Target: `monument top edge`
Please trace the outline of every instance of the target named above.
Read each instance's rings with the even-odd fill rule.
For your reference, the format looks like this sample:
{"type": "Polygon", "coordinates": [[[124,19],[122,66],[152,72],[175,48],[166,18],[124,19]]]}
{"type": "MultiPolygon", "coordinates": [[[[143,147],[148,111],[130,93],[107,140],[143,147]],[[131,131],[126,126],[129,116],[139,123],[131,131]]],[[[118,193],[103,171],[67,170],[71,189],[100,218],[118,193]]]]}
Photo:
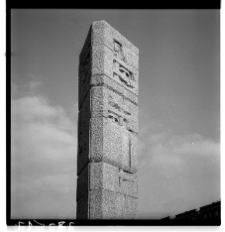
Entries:
{"type": "Polygon", "coordinates": [[[132,47],[132,49],[138,56],[139,54],[139,49],[123,35],[117,30],[110,25],[109,23],[104,20],[98,20],[100,21],[96,21],[92,22],[91,27],[94,31],[96,29],[101,30],[106,32],[107,30],[111,32],[114,36],[119,37],[121,37],[123,41],[124,40],[126,44],[129,44],[129,47],[132,47]]]}

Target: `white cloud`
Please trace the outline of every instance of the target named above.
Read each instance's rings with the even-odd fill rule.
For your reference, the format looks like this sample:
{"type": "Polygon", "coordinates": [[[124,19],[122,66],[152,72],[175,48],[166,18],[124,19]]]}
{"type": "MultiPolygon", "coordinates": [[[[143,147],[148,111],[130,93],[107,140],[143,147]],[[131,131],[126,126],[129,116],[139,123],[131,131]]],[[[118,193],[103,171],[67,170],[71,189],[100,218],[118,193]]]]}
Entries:
{"type": "MultiPolygon", "coordinates": [[[[38,84],[28,84],[26,88],[21,88],[29,94],[20,94],[19,86],[13,85],[16,92],[17,99],[12,99],[11,133],[12,183],[12,218],[58,218],[62,217],[75,218],[76,206],[76,174],[77,142],[77,103],[71,111],[69,117],[62,107],[51,105],[48,99],[42,95],[38,94],[38,84]]],[[[172,215],[210,203],[220,198],[220,144],[198,134],[180,135],[174,135],[171,130],[163,130],[163,126],[158,122],[152,122],[140,129],[139,146],[139,214],[141,218],[161,217],[165,214],[172,215]]]]}
{"type": "Polygon", "coordinates": [[[61,106],[52,106],[47,99],[42,96],[28,96],[12,99],[11,108],[11,157],[12,161],[11,165],[12,183],[12,218],[57,218],[63,217],[74,218],[76,210],[76,167],[77,145],[77,130],[76,121],[72,122],[61,106]]]}
{"type": "Polygon", "coordinates": [[[184,136],[178,136],[168,132],[153,132],[149,131],[144,134],[140,134],[139,140],[141,145],[139,148],[139,214],[141,218],[160,217],[163,215],[170,214],[172,215],[207,204],[220,199],[220,144],[205,138],[197,134],[192,134],[184,136]]]}
{"type": "MultiPolygon", "coordinates": [[[[41,88],[43,85],[44,84],[40,81],[36,80],[32,80],[22,85],[18,85],[18,84],[12,81],[11,84],[11,95],[13,99],[20,98],[26,96],[35,96],[39,93],[40,93],[41,88]]],[[[18,79],[16,78],[12,76],[12,79],[18,79]]],[[[34,79],[34,75],[32,75],[33,77],[34,79]]],[[[32,78],[31,75],[30,78],[32,78]]],[[[37,78],[36,76],[35,79],[37,78]]]]}

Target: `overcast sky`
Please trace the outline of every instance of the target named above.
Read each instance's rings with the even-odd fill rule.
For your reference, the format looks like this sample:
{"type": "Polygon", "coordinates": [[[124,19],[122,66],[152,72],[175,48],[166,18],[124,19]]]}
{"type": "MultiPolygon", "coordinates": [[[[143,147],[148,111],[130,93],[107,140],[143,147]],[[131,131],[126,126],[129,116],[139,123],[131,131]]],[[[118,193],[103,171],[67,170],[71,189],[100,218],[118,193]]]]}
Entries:
{"type": "Polygon", "coordinates": [[[220,46],[220,19],[219,10],[12,10],[11,39],[12,56],[11,60],[12,120],[11,138],[12,176],[12,218],[76,218],[76,177],[77,131],[78,71],[78,57],[92,22],[104,19],[113,27],[139,48],[139,173],[139,218],[160,218],[166,215],[172,215],[220,200],[220,126],[219,122],[220,110],[220,46]]]}

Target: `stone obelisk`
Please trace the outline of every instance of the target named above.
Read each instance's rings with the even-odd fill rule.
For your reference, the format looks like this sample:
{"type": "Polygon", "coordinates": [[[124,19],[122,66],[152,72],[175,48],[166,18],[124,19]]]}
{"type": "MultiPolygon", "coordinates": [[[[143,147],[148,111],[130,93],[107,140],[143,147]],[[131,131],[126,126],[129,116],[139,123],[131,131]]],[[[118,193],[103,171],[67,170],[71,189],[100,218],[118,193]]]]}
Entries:
{"type": "Polygon", "coordinates": [[[78,164],[77,173],[78,177],[77,186],[77,219],[133,219],[137,218],[138,208],[138,178],[137,174],[138,164],[137,156],[138,134],[138,85],[139,75],[138,68],[139,50],[129,41],[105,21],[97,21],[92,23],[90,28],[79,58],[79,109],[78,132],[78,164]]]}

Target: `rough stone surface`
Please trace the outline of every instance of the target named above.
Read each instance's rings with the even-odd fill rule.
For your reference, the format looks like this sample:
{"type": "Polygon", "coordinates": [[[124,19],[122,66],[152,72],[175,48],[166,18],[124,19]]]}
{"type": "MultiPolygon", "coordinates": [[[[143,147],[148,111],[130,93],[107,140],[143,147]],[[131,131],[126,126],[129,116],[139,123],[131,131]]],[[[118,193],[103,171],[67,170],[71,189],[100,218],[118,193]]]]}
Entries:
{"type": "Polygon", "coordinates": [[[102,162],[98,163],[90,163],[89,166],[90,179],[89,184],[89,189],[93,190],[94,189],[104,189],[120,193],[134,197],[138,197],[137,180],[137,176],[136,174],[128,173],[125,172],[121,169],[115,166],[102,162]]]}
{"type": "Polygon", "coordinates": [[[127,130],[125,126],[120,126],[118,118],[112,114],[109,115],[113,117],[106,118],[102,117],[91,118],[90,127],[90,147],[89,158],[91,162],[105,162],[123,169],[128,172],[135,173],[137,170],[137,134],[131,132],[127,130]]]}
{"type": "Polygon", "coordinates": [[[79,200],[84,198],[86,199],[88,198],[89,184],[89,165],[86,165],[86,166],[82,171],[79,176],[77,180],[77,193],[76,198],[78,202],[79,200]]]}
{"type": "MultiPolygon", "coordinates": [[[[92,46],[95,46],[104,45],[108,47],[112,50],[113,50],[114,44],[114,40],[116,40],[120,42],[123,46],[124,47],[131,52],[132,52],[138,56],[139,54],[139,49],[136,47],[128,40],[116,30],[109,25],[106,21],[102,20],[101,21],[97,21],[92,23],[92,46]]],[[[137,67],[138,69],[138,64],[137,67]]]]}
{"type": "Polygon", "coordinates": [[[109,77],[115,81],[126,89],[137,95],[138,95],[138,70],[137,70],[130,65],[126,62],[114,56],[112,52],[108,47],[104,46],[99,46],[92,48],[92,70],[91,74],[94,75],[101,75],[103,74],[109,77]]]}
{"type": "Polygon", "coordinates": [[[138,213],[138,203],[137,198],[132,197],[130,196],[126,196],[125,194],[125,201],[124,214],[127,220],[128,219],[137,219],[138,213]]]}
{"type": "Polygon", "coordinates": [[[129,90],[126,89],[121,85],[114,80],[105,75],[93,75],[91,78],[91,86],[105,86],[109,89],[113,91],[124,98],[136,105],[138,105],[138,99],[137,95],[132,94],[129,90]]]}
{"type": "Polygon", "coordinates": [[[102,207],[104,203],[103,200],[103,189],[94,189],[89,191],[89,218],[87,219],[103,219],[103,212],[102,207]]]}
{"type": "Polygon", "coordinates": [[[119,193],[116,192],[103,189],[94,189],[96,190],[92,190],[89,192],[90,200],[90,219],[136,219],[137,217],[137,198],[132,197],[119,193]]]}
{"type": "Polygon", "coordinates": [[[91,69],[91,63],[92,59],[91,54],[92,49],[91,48],[91,41],[90,43],[91,35],[91,30],[89,30],[89,32],[83,48],[79,58],[79,67],[78,72],[79,76],[78,85],[78,92],[79,108],[80,110],[80,105],[81,107],[83,101],[87,94],[90,87],[91,69]]]}
{"type": "Polygon", "coordinates": [[[104,117],[109,118],[110,116],[115,117],[117,116],[117,118],[119,125],[124,126],[130,131],[133,132],[138,133],[138,107],[134,104],[122,96],[107,88],[103,86],[95,86],[91,88],[91,117],[104,117]]]}
{"type": "Polygon", "coordinates": [[[103,20],[92,23],[79,57],[79,103],[78,136],[78,162],[77,173],[78,177],[77,186],[77,219],[133,219],[137,218],[138,201],[138,177],[137,173],[138,165],[137,153],[138,133],[138,110],[139,50],[128,40],[103,20]]]}
{"type": "Polygon", "coordinates": [[[78,220],[83,219],[88,219],[89,217],[89,203],[88,198],[82,198],[78,200],[77,203],[77,217],[76,217],[78,220]]]}
{"type": "Polygon", "coordinates": [[[79,112],[78,119],[78,153],[77,170],[78,175],[82,169],[83,168],[87,165],[89,156],[89,138],[90,118],[90,95],[89,93],[84,102],[83,101],[82,107],[79,112]]]}

